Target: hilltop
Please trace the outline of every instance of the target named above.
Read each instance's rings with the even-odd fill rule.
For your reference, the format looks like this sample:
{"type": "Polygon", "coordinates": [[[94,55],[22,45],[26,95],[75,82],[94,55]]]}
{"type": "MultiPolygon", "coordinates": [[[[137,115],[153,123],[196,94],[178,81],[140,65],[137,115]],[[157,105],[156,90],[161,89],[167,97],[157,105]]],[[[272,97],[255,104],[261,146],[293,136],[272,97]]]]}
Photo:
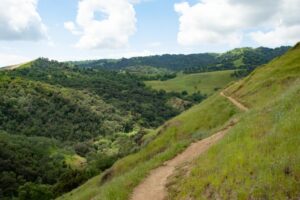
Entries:
{"type": "Polygon", "coordinates": [[[264,64],[272,60],[272,59],[285,53],[290,47],[279,47],[274,49],[261,47],[257,48],[244,48],[234,49],[230,51],[223,53],[204,53],[200,54],[180,55],[171,55],[169,54],[152,56],[127,58],[119,59],[109,59],[95,60],[75,62],[70,62],[82,67],[95,68],[100,68],[104,69],[115,70],[125,69],[129,67],[136,66],[148,66],[160,68],[165,68],[169,70],[176,71],[183,71],[187,73],[201,72],[205,72],[223,70],[232,70],[237,69],[252,70],[256,67],[260,65],[264,64]]]}

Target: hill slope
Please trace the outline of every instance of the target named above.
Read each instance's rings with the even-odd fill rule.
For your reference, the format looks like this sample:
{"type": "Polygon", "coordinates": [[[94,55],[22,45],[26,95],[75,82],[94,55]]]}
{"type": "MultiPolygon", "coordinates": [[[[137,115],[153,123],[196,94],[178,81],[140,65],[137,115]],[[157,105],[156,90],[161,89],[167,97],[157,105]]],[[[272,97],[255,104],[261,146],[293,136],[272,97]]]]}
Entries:
{"type": "Polygon", "coordinates": [[[226,99],[217,94],[200,104],[192,108],[171,120],[157,130],[155,139],[138,152],[118,161],[112,168],[99,176],[92,179],[88,182],[77,189],[63,196],[59,199],[83,200],[92,198],[104,200],[119,199],[128,199],[134,189],[147,175],[151,170],[161,165],[166,161],[172,158],[185,149],[188,145],[194,141],[208,137],[216,131],[222,129],[228,123],[233,116],[239,113],[239,110],[226,99]],[[224,112],[219,112],[221,108],[224,112]]]}
{"type": "Polygon", "coordinates": [[[5,76],[0,76],[0,89],[1,93],[0,100],[0,128],[11,134],[17,134],[29,136],[41,136],[53,138],[63,141],[83,141],[101,135],[112,134],[118,131],[124,131],[124,127],[126,123],[126,118],[130,118],[130,116],[126,117],[125,113],[121,112],[110,105],[105,103],[102,99],[95,95],[85,92],[53,86],[39,82],[30,81],[18,78],[12,78],[5,76]],[[116,130],[103,129],[104,124],[112,124],[114,122],[116,130]]]}
{"type": "Polygon", "coordinates": [[[218,94],[212,96],[199,105],[193,107],[167,123],[157,131],[156,139],[149,143],[144,149],[117,162],[109,171],[93,179],[60,199],[73,199],[77,200],[94,199],[108,200],[117,199],[128,199],[134,189],[148,174],[151,170],[161,165],[166,161],[171,159],[193,141],[205,138],[226,126],[232,118],[241,118],[240,122],[230,130],[223,140],[193,163],[191,173],[185,174],[178,174],[178,178],[171,181],[169,191],[170,199],[214,199],[218,198],[231,199],[251,199],[273,198],[277,199],[288,198],[295,199],[299,197],[299,151],[299,137],[300,125],[299,107],[300,49],[299,45],[285,55],[258,69],[245,79],[238,83],[233,85],[226,90],[226,94],[234,97],[249,106],[250,111],[242,114],[226,99],[218,94]]]}
{"type": "Polygon", "coordinates": [[[300,94],[300,48],[299,44],[286,54],[253,72],[250,76],[228,88],[226,93],[237,98],[242,102],[250,106],[251,111],[243,116],[239,124],[230,131],[223,141],[222,141],[194,162],[190,173],[186,176],[183,174],[179,175],[171,181],[169,191],[169,199],[214,199],[218,198],[223,199],[298,199],[300,196],[300,184],[299,180],[300,174],[300,150],[299,146],[300,138],[299,134],[300,130],[300,106],[299,102],[300,94]]]}

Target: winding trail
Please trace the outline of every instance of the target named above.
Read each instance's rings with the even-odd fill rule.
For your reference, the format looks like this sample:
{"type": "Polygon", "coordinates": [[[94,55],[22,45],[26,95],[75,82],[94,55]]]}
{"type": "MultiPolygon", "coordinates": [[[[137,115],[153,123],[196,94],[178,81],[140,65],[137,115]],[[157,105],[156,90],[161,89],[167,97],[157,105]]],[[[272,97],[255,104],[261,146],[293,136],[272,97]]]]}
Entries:
{"type": "MultiPolygon", "coordinates": [[[[134,189],[133,193],[130,200],[164,200],[167,196],[167,192],[166,185],[169,177],[174,173],[176,168],[182,166],[183,164],[191,162],[202,154],[226,135],[226,134],[238,121],[232,121],[228,126],[211,136],[207,138],[194,143],[193,143],[181,153],[172,159],[166,162],[161,166],[151,171],[148,177],[134,189]]],[[[230,101],[236,106],[243,111],[248,111],[249,109],[233,98],[225,95],[222,91],[220,95],[226,98],[230,101]]]]}
{"type": "Polygon", "coordinates": [[[228,96],[225,95],[224,92],[221,92],[220,95],[226,98],[230,101],[237,107],[241,110],[243,111],[247,111],[250,109],[248,108],[237,100],[232,97],[228,96]]]}

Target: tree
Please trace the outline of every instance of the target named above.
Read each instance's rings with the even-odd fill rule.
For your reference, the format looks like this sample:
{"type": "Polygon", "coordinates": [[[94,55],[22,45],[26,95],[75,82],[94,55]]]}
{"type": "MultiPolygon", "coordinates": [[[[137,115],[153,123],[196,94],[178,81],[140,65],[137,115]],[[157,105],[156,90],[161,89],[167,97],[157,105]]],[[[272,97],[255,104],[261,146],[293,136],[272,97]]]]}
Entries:
{"type": "Polygon", "coordinates": [[[53,193],[52,195],[51,187],[47,185],[31,183],[32,182],[27,182],[27,183],[20,187],[19,188],[18,192],[19,194],[19,199],[22,200],[50,200],[54,198],[53,193]]]}

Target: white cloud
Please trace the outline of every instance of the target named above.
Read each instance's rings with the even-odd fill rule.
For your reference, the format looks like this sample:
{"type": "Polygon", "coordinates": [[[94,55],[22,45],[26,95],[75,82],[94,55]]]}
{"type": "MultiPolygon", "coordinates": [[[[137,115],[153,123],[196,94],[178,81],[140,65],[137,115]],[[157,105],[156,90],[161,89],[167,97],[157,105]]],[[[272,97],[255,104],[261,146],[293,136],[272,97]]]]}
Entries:
{"type": "Polygon", "coordinates": [[[69,31],[73,33],[74,32],[76,28],[74,23],[71,21],[67,22],[65,22],[64,25],[65,28],[69,31]]]}
{"type": "Polygon", "coordinates": [[[71,21],[67,22],[65,22],[64,25],[65,29],[66,29],[72,33],[72,34],[77,35],[81,35],[82,34],[77,28],[75,24],[71,21]]]}
{"type": "Polygon", "coordinates": [[[135,33],[136,29],[136,22],[135,11],[132,2],[128,0],[81,0],[79,3],[77,16],[76,21],[76,25],[72,22],[67,22],[64,24],[66,29],[70,30],[74,35],[79,34],[81,37],[79,41],[76,46],[82,48],[92,49],[95,48],[117,48],[126,46],[128,43],[129,37],[135,33]],[[96,19],[96,13],[98,13],[105,14],[105,19],[96,19]]]}
{"type": "Polygon", "coordinates": [[[250,35],[253,40],[254,41],[261,45],[275,46],[274,43],[277,45],[291,44],[300,39],[298,27],[300,24],[300,16],[299,12],[300,8],[300,0],[255,0],[251,1],[245,0],[203,0],[193,5],[186,2],[179,3],[174,5],[175,10],[180,16],[179,20],[180,24],[180,28],[177,39],[179,44],[188,46],[197,45],[226,45],[235,46],[241,43],[245,37],[250,35]],[[267,32],[259,31],[252,32],[251,30],[268,30],[267,32]]]}
{"type": "Polygon", "coordinates": [[[279,26],[272,30],[267,32],[259,31],[251,33],[250,34],[250,35],[254,41],[261,45],[265,46],[274,47],[282,45],[293,45],[299,41],[300,37],[300,25],[296,25],[294,26],[279,26]]]}
{"type": "Polygon", "coordinates": [[[300,0],[283,0],[281,7],[281,9],[279,13],[277,13],[277,18],[281,20],[283,24],[285,24],[289,26],[298,25],[300,24],[300,4],[300,0]]]}
{"type": "Polygon", "coordinates": [[[0,40],[37,40],[42,39],[47,37],[46,30],[46,26],[42,22],[41,18],[37,11],[37,0],[1,0],[0,7],[0,40]]]}

